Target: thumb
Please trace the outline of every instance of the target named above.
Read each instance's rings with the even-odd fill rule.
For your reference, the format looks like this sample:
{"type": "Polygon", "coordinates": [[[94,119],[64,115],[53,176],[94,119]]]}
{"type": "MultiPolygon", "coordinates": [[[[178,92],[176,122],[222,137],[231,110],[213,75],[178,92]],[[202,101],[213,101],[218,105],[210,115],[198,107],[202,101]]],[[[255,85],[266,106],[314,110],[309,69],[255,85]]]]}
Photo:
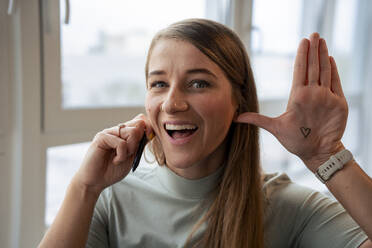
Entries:
{"type": "Polygon", "coordinates": [[[270,132],[274,131],[273,130],[273,122],[274,118],[272,118],[253,112],[247,112],[240,114],[234,121],[238,123],[243,123],[252,124],[262,128],[270,132]]]}

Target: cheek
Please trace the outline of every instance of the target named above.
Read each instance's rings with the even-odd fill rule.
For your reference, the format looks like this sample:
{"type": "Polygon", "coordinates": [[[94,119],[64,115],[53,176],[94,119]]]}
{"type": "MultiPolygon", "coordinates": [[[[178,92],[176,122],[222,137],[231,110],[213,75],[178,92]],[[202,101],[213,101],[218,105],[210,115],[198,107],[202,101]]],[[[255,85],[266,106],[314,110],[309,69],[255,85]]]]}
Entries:
{"type": "Polygon", "coordinates": [[[147,93],[145,99],[145,106],[146,112],[149,116],[154,113],[154,111],[156,107],[156,98],[152,96],[152,94],[148,92],[147,93]]]}
{"type": "Polygon", "coordinates": [[[219,116],[222,120],[226,120],[231,118],[231,113],[232,115],[235,111],[235,107],[232,101],[232,97],[228,94],[224,93],[213,97],[211,97],[209,102],[205,103],[206,108],[205,106],[206,111],[210,112],[211,115],[219,116]]]}
{"type": "Polygon", "coordinates": [[[145,104],[145,108],[147,116],[150,118],[153,111],[151,103],[146,99],[145,104]]]}
{"type": "Polygon", "coordinates": [[[201,110],[200,108],[200,113],[205,119],[208,123],[209,128],[211,128],[211,131],[215,132],[217,134],[225,134],[229,128],[231,124],[234,114],[234,108],[232,104],[226,104],[226,98],[221,98],[223,99],[216,99],[207,103],[203,104],[203,108],[201,110]]]}
{"type": "Polygon", "coordinates": [[[152,97],[147,95],[145,101],[145,107],[146,113],[155,132],[156,132],[157,128],[157,119],[159,111],[159,105],[156,99],[152,97]]]}

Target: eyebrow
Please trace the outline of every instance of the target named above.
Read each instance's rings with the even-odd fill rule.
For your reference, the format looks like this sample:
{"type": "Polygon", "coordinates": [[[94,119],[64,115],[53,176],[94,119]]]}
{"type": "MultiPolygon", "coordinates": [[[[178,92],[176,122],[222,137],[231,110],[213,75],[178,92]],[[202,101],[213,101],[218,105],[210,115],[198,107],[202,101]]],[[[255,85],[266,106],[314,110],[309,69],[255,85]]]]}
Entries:
{"type": "MultiPolygon", "coordinates": [[[[207,69],[205,68],[196,68],[194,69],[190,69],[186,71],[186,74],[193,74],[202,73],[210,75],[214,77],[215,78],[217,78],[217,76],[213,73],[207,69]]],[[[156,75],[164,75],[166,74],[165,71],[161,70],[154,70],[149,73],[149,76],[156,75]]]]}

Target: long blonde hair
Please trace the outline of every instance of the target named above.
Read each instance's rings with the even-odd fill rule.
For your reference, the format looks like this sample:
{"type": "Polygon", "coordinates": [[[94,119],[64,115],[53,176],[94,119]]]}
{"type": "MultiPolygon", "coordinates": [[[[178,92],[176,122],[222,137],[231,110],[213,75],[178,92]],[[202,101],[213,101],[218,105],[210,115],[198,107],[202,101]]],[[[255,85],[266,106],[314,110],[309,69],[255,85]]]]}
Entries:
{"type": "MultiPolygon", "coordinates": [[[[197,245],[203,247],[228,248],[241,248],[245,247],[258,248],[263,248],[263,202],[258,127],[251,125],[232,122],[227,137],[228,144],[225,170],[221,182],[215,192],[215,197],[206,214],[195,226],[189,238],[195,233],[202,223],[207,222],[207,227],[197,245]]],[[[157,33],[153,39],[149,49],[145,70],[147,81],[149,59],[153,48],[159,39],[177,39],[191,43],[221,68],[231,83],[233,96],[239,105],[238,114],[245,112],[258,112],[258,103],[255,84],[249,60],[243,44],[237,35],[231,30],[223,25],[213,21],[202,19],[188,19],[173,24],[157,33]]],[[[165,164],[165,155],[159,142],[155,137],[150,144],[150,149],[154,154],[157,161],[160,165],[165,164]]]]}

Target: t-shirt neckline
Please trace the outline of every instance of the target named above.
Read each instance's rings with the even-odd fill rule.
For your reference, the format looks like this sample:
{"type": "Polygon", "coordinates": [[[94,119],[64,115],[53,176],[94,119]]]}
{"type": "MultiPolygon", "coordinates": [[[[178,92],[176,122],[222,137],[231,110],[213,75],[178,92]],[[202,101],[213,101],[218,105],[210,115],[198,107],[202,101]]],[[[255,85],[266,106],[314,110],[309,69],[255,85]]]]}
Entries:
{"type": "Polygon", "coordinates": [[[223,165],[210,175],[199,179],[190,179],[184,178],[180,176],[175,173],[165,165],[162,166],[157,166],[156,170],[156,174],[158,179],[164,188],[171,193],[179,197],[184,198],[198,199],[202,199],[206,198],[208,194],[217,186],[221,179],[224,169],[223,165]]]}

